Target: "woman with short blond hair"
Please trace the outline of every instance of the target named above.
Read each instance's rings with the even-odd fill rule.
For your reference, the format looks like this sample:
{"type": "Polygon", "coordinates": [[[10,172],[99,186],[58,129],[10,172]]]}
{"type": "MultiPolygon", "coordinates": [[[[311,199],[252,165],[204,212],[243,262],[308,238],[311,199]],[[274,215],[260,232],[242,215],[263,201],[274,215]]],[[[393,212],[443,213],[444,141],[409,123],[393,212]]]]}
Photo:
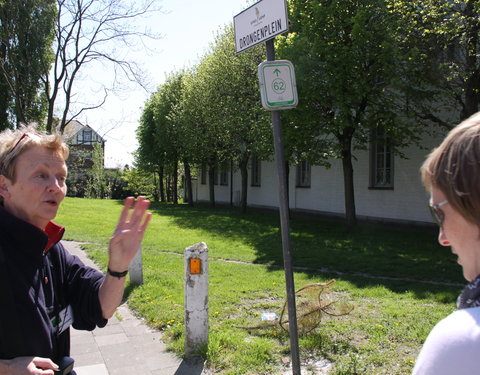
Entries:
{"type": "Polygon", "coordinates": [[[133,197],[127,198],[118,224],[109,244],[109,258],[107,275],[86,266],[76,257],[71,255],[60,242],[65,229],[52,221],[55,217],[67,191],[66,185],[68,148],[59,135],[50,135],[37,131],[33,126],[0,132],[0,297],[2,301],[0,312],[0,375],[24,374],[53,375],[59,361],[70,353],[69,327],[88,330],[104,326],[122,300],[128,266],[138,250],[151,215],[146,211],[150,203],[141,196],[135,204],[133,197]]]}

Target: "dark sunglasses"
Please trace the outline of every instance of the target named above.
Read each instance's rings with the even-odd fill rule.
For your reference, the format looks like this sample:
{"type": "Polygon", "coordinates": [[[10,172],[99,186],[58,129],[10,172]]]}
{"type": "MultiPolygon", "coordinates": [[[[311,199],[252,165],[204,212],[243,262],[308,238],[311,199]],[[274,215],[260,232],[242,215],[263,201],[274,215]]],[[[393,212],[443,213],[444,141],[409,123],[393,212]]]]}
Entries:
{"type": "Polygon", "coordinates": [[[439,208],[448,203],[448,200],[444,200],[436,204],[429,204],[429,208],[433,218],[439,226],[440,227],[442,227],[444,220],[445,216],[443,212],[443,211],[439,208]]]}

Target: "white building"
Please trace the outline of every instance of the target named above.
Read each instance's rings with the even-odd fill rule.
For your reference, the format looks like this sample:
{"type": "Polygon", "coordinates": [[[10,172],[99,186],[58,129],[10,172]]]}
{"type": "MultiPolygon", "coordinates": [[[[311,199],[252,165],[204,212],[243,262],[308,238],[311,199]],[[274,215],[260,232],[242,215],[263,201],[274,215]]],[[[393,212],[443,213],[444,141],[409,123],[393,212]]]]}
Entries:
{"type": "MultiPolygon", "coordinates": [[[[371,147],[369,151],[357,151],[353,160],[355,200],[357,218],[362,219],[420,224],[433,223],[428,207],[429,196],[422,185],[419,170],[428,153],[442,141],[444,134],[434,138],[426,138],[421,148],[413,145],[403,151],[407,159],[391,154],[388,149],[371,147]]],[[[333,160],[331,168],[327,169],[320,166],[309,166],[305,163],[290,167],[289,180],[289,202],[291,210],[305,211],[337,216],[345,214],[343,170],[341,160],[333,160]]],[[[247,206],[274,208],[278,207],[278,199],[276,167],[274,161],[256,161],[254,157],[249,164],[247,206]]],[[[219,173],[215,187],[215,198],[217,203],[239,205],[241,193],[241,180],[240,171],[219,173]]],[[[195,202],[209,202],[209,186],[205,171],[202,172],[198,179],[193,181],[193,193],[195,202]]]]}

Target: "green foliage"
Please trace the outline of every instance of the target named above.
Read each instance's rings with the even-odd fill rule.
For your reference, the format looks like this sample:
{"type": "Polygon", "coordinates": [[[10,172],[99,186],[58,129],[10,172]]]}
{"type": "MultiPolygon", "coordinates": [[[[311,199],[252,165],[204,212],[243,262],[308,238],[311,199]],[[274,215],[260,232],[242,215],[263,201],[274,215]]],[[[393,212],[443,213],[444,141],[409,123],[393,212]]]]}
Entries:
{"type": "Polygon", "coordinates": [[[106,174],[104,166],[104,154],[103,149],[100,143],[96,142],[93,147],[92,158],[92,164],[91,168],[87,171],[87,175],[85,197],[88,198],[109,198],[111,195],[111,188],[106,178],[106,174]]]}
{"type": "Polygon", "coordinates": [[[411,127],[418,127],[415,123],[402,119],[406,115],[401,105],[405,100],[404,93],[400,91],[399,81],[402,77],[399,69],[405,62],[395,38],[395,28],[399,23],[398,17],[388,11],[385,0],[373,0],[363,1],[349,0],[306,2],[291,0],[289,4],[290,10],[291,33],[279,39],[278,48],[280,56],[291,59],[295,63],[300,102],[297,110],[293,111],[287,132],[293,143],[292,153],[302,154],[313,163],[321,162],[324,157],[335,156],[342,159],[351,147],[364,149],[370,140],[370,130],[383,127],[400,148],[417,139],[418,132],[408,131],[411,127]],[[322,140],[323,147],[313,147],[314,153],[306,153],[306,144],[313,146],[322,140]]]}
{"type": "MultiPolygon", "coordinates": [[[[413,110],[419,119],[426,119],[444,127],[451,127],[479,110],[480,94],[480,37],[480,3],[475,0],[454,0],[450,1],[438,0],[415,0],[409,1],[387,0],[390,11],[400,17],[401,21],[397,27],[397,38],[410,62],[415,62],[408,67],[415,72],[422,72],[422,77],[427,79],[429,93],[436,95],[423,106],[414,105],[419,96],[412,96],[413,110]],[[445,108],[454,108],[446,112],[445,108]]],[[[419,84],[418,79],[415,84],[419,84]]]]}
{"type": "Polygon", "coordinates": [[[272,145],[269,113],[262,108],[260,100],[257,72],[257,65],[265,59],[265,49],[261,46],[255,47],[240,54],[235,53],[233,28],[231,24],[219,32],[210,52],[201,63],[196,71],[204,85],[200,89],[204,91],[199,104],[209,111],[205,114],[208,126],[213,138],[220,147],[216,148],[218,162],[233,160],[237,162],[248,157],[253,153],[257,154],[260,158],[268,158],[272,152],[272,145]]]}
{"type": "MultiPolygon", "coordinates": [[[[388,136],[390,144],[398,153],[404,147],[420,140],[425,128],[423,123],[410,117],[409,103],[412,92],[420,91],[425,94],[424,85],[418,86],[423,80],[419,70],[410,72],[412,54],[401,47],[399,32],[404,19],[390,10],[386,0],[339,0],[312,2],[290,0],[289,7],[291,27],[290,34],[278,38],[278,50],[280,55],[293,61],[296,67],[297,80],[300,102],[297,109],[286,115],[285,133],[287,152],[291,161],[306,159],[314,164],[323,164],[331,157],[342,159],[344,174],[345,210],[348,224],[356,224],[352,155],[353,150],[367,148],[372,140],[372,135],[379,129],[388,136]]],[[[420,102],[421,94],[415,97],[420,102]]]]}
{"type": "Polygon", "coordinates": [[[122,199],[133,194],[128,188],[124,175],[129,171],[115,170],[108,170],[104,168],[104,159],[102,147],[100,143],[95,143],[93,149],[81,147],[71,147],[68,162],[67,195],[71,197],[103,198],[118,199],[122,199]]]}
{"type": "Polygon", "coordinates": [[[152,199],[155,194],[156,187],[153,178],[153,174],[142,170],[134,168],[134,169],[125,170],[122,178],[126,183],[126,188],[133,196],[145,195],[148,199],[152,199]]]}
{"type": "Polygon", "coordinates": [[[54,31],[54,22],[56,15],[56,0],[28,0],[22,1],[6,0],[0,2],[0,91],[0,130],[9,127],[16,127],[20,122],[27,123],[33,121],[40,121],[44,118],[46,111],[46,98],[43,91],[42,82],[49,70],[53,57],[52,46],[54,31]]]}
{"type": "MultiPolygon", "coordinates": [[[[139,142],[139,148],[136,154],[136,165],[144,171],[158,173],[159,188],[162,202],[164,199],[164,173],[169,177],[165,179],[170,188],[172,200],[177,202],[178,176],[178,164],[180,160],[187,161],[190,150],[186,147],[182,137],[186,133],[183,127],[184,123],[181,117],[175,114],[175,110],[180,104],[184,79],[183,74],[177,74],[169,77],[165,83],[158,88],[157,92],[151,96],[144,109],[137,132],[137,138],[139,142]],[[169,179],[171,175],[173,182],[169,179]]],[[[155,188],[153,197],[158,198],[155,188]]]]}
{"type": "Polygon", "coordinates": [[[219,32],[210,50],[192,72],[183,72],[171,75],[151,98],[145,107],[137,136],[139,140],[138,166],[146,170],[151,170],[151,164],[161,165],[166,168],[175,166],[178,160],[198,165],[205,164],[211,168],[219,168],[223,163],[232,161],[245,171],[248,160],[253,152],[261,158],[268,158],[272,152],[271,132],[268,113],[262,109],[260,101],[257,76],[257,66],[264,58],[264,49],[257,47],[239,55],[235,53],[232,25],[219,32]]]}
{"type": "Polygon", "coordinates": [[[126,197],[134,195],[132,191],[128,187],[125,178],[126,173],[128,173],[128,169],[123,171],[121,170],[105,170],[105,176],[106,184],[110,191],[110,198],[115,200],[120,199],[125,199],[126,197]]]}
{"type": "Polygon", "coordinates": [[[152,172],[158,168],[163,162],[163,155],[162,150],[159,150],[156,143],[156,126],[154,116],[154,107],[153,96],[145,105],[140,120],[138,128],[137,126],[136,134],[139,144],[136,154],[136,164],[141,168],[152,172]]]}

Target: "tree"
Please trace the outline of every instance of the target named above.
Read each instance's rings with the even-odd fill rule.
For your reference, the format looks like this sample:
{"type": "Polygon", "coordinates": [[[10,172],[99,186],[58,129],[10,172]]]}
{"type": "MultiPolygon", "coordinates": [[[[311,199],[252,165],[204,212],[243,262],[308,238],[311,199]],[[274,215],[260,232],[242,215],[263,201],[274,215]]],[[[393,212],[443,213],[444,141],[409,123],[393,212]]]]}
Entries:
{"type": "MultiPolygon", "coordinates": [[[[422,101],[424,105],[411,108],[419,119],[426,120],[448,129],[479,110],[480,94],[480,3],[475,0],[424,0],[403,1],[395,0],[389,0],[390,11],[402,19],[396,34],[400,45],[404,50],[413,51],[414,55],[410,58],[418,62],[417,66],[421,69],[428,69],[428,73],[423,75],[430,89],[435,95],[434,100],[422,101]]],[[[412,103],[416,102],[415,97],[412,103]]]]}
{"type": "Polygon", "coordinates": [[[144,109],[141,120],[141,124],[137,131],[137,136],[140,146],[137,155],[137,163],[139,167],[146,171],[159,171],[160,197],[164,201],[163,183],[164,175],[163,171],[167,171],[167,186],[172,188],[166,193],[172,193],[167,195],[174,203],[178,203],[178,165],[180,160],[184,160],[185,156],[185,148],[181,133],[182,119],[174,110],[179,105],[182,95],[182,73],[174,74],[167,78],[166,82],[158,87],[157,91],[151,96],[144,109]]]}
{"type": "Polygon", "coordinates": [[[155,123],[155,133],[156,143],[159,148],[157,152],[163,153],[164,157],[164,165],[172,177],[172,200],[174,204],[178,203],[178,164],[180,160],[182,152],[182,141],[180,137],[180,128],[181,124],[173,114],[174,109],[178,104],[181,99],[182,91],[182,74],[172,74],[163,85],[160,86],[155,95],[154,113],[155,123]]]}
{"type": "Polygon", "coordinates": [[[399,149],[415,140],[421,129],[415,127],[415,122],[408,119],[404,114],[405,94],[401,91],[399,71],[403,64],[409,64],[402,57],[393,32],[399,21],[388,9],[385,0],[325,0],[314,2],[291,0],[289,4],[291,26],[289,35],[280,39],[279,48],[280,55],[292,60],[296,66],[297,84],[301,100],[294,118],[287,122],[287,126],[306,127],[306,132],[295,134],[296,129],[286,129],[287,139],[296,139],[297,146],[290,149],[301,151],[299,145],[322,141],[322,148],[316,157],[327,156],[341,159],[344,173],[345,211],[347,223],[351,226],[356,224],[352,153],[353,149],[361,149],[367,146],[373,131],[379,129],[388,134],[393,146],[399,149]]]}
{"type": "Polygon", "coordinates": [[[260,159],[265,159],[271,155],[272,147],[270,124],[268,113],[261,106],[257,74],[257,65],[266,58],[264,50],[260,45],[240,54],[235,54],[233,27],[230,25],[219,31],[210,51],[202,60],[195,73],[197,83],[194,87],[195,92],[192,96],[196,100],[190,104],[195,106],[194,116],[192,120],[196,127],[194,133],[203,139],[205,145],[202,150],[208,149],[207,158],[202,162],[209,165],[210,189],[210,200],[214,203],[214,170],[219,169],[222,164],[232,161],[238,166],[241,172],[242,182],[241,207],[245,211],[247,204],[248,170],[248,163],[252,154],[256,154],[260,159]]]}
{"type": "Polygon", "coordinates": [[[27,0],[23,1],[9,0],[0,1],[0,129],[34,121],[41,122],[44,117],[46,109],[45,104],[45,96],[42,87],[41,78],[51,65],[52,59],[52,43],[53,39],[54,23],[56,12],[55,0],[27,0]]]}
{"type": "Polygon", "coordinates": [[[183,82],[183,93],[178,113],[182,118],[183,125],[182,136],[182,147],[187,150],[189,159],[199,166],[206,165],[209,169],[209,175],[210,203],[213,208],[215,205],[214,178],[214,171],[221,154],[221,150],[225,149],[223,141],[224,132],[222,131],[222,127],[217,127],[217,123],[211,123],[210,105],[212,104],[211,97],[211,86],[209,86],[209,76],[207,72],[210,56],[206,55],[195,69],[189,74],[185,78],[183,82]]]}
{"type": "Polygon", "coordinates": [[[158,174],[158,190],[155,191],[160,193],[158,194],[154,193],[153,196],[157,199],[159,198],[161,202],[165,202],[165,195],[163,181],[163,175],[165,159],[164,152],[158,147],[156,134],[157,130],[154,112],[156,103],[155,94],[153,94],[147,102],[144,107],[136,133],[139,144],[135,157],[136,161],[136,165],[140,170],[154,174],[158,174]]]}
{"type": "Polygon", "coordinates": [[[126,58],[133,47],[139,45],[146,49],[144,38],[158,38],[153,34],[136,26],[135,21],[159,10],[156,6],[157,0],[126,1],[110,0],[57,0],[58,11],[55,26],[54,48],[55,52],[53,68],[45,72],[44,85],[48,103],[47,130],[52,132],[54,125],[54,109],[59,106],[59,99],[64,100],[60,117],[60,128],[62,132],[68,121],[79,115],[83,111],[101,106],[106,98],[108,89],[104,85],[105,95],[103,102],[87,104],[75,109],[75,113],[71,113],[74,97],[78,94],[75,89],[75,84],[85,66],[94,63],[110,64],[115,72],[115,81],[120,82],[122,75],[128,80],[139,84],[145,87],[145,83],[142,70],[137,63],[126,58]]]}
{"type": "Polygon", "coordinates": [[[184,70],[174,74],[169,77],[168,81],[171,93],[169,96],[171,98],[170,103],[170,109],[167,118],[171,128],[170,135],[174,137],[175,155],[183,162],[185,194],[184,195],[190,206],[194,204],[193,199],[192,176],[191,165],[195,162],[196,152],[194,148],[195,142],[191,132],[191,126],[189,126],[190,117],[189,119],[185,110],[186,98],[186,83],[190,78],[192,73],[188,71],[184,70]]]}
{"type": "Polygon", "coordinates": [[[111,188],[107,180],[104,165],[104,154],[103,149],[100,143],[96,142],[93,147],[92,154],[92,164],[91,168],[87,171],[87,175],[85,197],[90,198],[96,198],[100,199],[109,198],[111,194],[111,188]]]}
{"type": "Polygon", "coordinates": [[[258,64],[265,60],[265,49],[261,44],[237,55],[235,51],[233,26],[229,25],[218,35],[213,53],[211,76],[215,85],[214,97],[212,99],[216,113],[216,121],[225,124],[225,130],[229,137],[230,148],[231,152],[230,159],[239,167],[242,177],[241,207],[244,212],[247,206],[248,176],[248,162],[254,154],[259,160],[265,160],[271,157],[273,148],[270,113],[262,107],[258,79],[258,64]]]}
{"type": "Polygon", "coordinates": [[[155,186],[154,181],[153,174],[139,169],[133,168],[124,171],[123,178],[126,183],[126,188],[129,192],[135,196],[143,195],[147,197],[147,199],[151,199],[154,194],[155,190],[155,186]]]}

